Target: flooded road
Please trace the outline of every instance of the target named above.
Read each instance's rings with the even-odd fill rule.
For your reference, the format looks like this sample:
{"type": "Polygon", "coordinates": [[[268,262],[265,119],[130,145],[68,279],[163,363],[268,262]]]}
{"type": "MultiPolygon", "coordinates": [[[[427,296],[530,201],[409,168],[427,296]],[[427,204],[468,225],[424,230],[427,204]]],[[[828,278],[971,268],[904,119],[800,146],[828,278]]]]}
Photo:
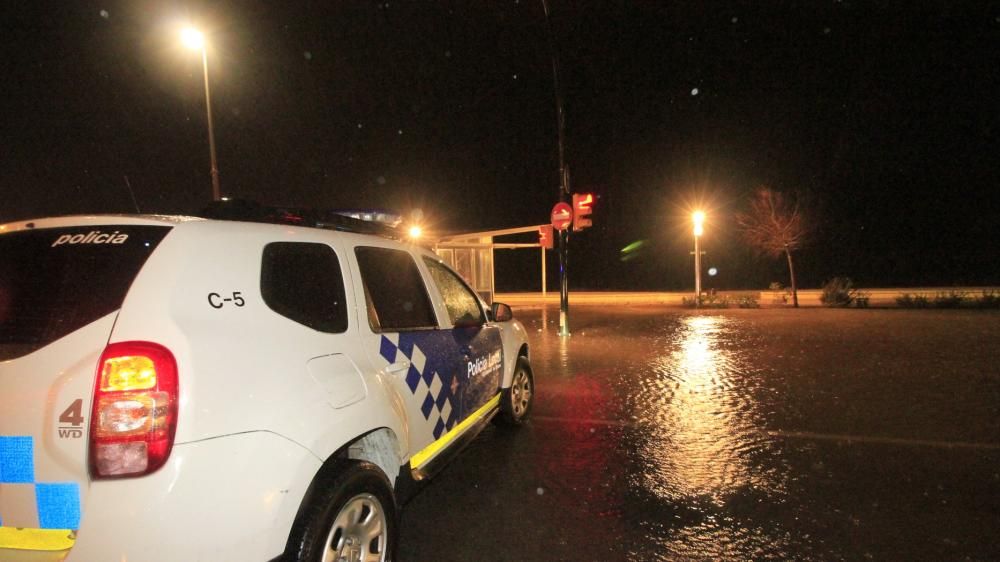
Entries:
{"type": "Polygon", "coordinates": [[[529,332],[537,394],[530,424],[513,432],[491,427],[404,509],[399,558],[405,562],[456,560],[538,561],[557,560],[795,559],[804,560],[994,560],[1000,558],[1000,314],[979,311],[851,310],[802,309],[698,311],[653,307],[576,307],[572,312],[572,338],[557,337],[557,309],[515,310],[529,332]]]}

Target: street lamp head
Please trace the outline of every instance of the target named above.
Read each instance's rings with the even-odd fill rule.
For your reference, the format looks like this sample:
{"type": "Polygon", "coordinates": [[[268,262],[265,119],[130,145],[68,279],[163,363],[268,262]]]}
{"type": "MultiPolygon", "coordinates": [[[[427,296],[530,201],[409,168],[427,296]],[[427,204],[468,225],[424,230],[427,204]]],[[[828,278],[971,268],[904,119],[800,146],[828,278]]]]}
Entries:
{"type": "Polygon", "coordinates": [[[422,227],[415,225],[410,227],[408,233],[410,238],[416,240],[414,239],[419,239],[422,235],[422,227]]]}
{"type": "Polygon", "coordinates": [[[694,224],[694,235],[699,236],[703,234],[703,224],[705,217],[704,212],[700,211],[695,211],[692,215],[692,220],[694,224]]]}
{"type": "Polygon", "coordinates": [[[181,35],[181,39],[184,45],[189,48],[195,50],[200,50],[204,48],[204,43],[205,43],[203,34],[194,28],[188,27],[182,30],[181,35]]]}

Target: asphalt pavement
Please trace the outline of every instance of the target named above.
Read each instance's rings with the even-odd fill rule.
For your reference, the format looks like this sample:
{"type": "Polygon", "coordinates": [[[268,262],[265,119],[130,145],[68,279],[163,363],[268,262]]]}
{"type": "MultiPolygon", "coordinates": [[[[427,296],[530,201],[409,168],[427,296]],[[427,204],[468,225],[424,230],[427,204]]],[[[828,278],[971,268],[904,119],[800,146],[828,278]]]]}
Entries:
{"type": "Polygon", "coordinates": [[[530,422],[517,430],[489,428],[404,508],[399,559],[405,562],[437,561],[742,560],[998,560],[1000,550],[1000,312],[964,310],[879,310],[781,309],[696,311],[661,306],[574,307],[571,311],[571,338],[557,336],[558,312],[554,307],[514,311],[529,331],[537,398],[530,422]]]}

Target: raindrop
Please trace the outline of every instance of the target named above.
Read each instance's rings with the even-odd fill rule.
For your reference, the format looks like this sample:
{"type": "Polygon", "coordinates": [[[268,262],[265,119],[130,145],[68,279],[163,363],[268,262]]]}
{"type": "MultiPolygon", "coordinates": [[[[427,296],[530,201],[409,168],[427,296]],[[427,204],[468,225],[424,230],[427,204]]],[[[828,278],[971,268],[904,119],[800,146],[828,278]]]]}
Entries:
{"type": "Polygon", "coordinates": [[[540,496],[544,494],[544,490],[542,487],[538,487],[536,490],[537,495],[539,495],[540,496]]]}
{"type": "Polygon", "coordinates": [[[110,17],[110,15],[108,11],[106,10],[101,10],[100,12],[100,16],[105,19],[109,19],[110,17]]]}
{"type": "Polygon", "coordinates": [[[403,134],[403,130],[400,129],[396,132],[398,132],[398,135],[402,135],[403,134]]]}
{"type": "Polygon", "coordinates": [[[735,24],[736,23],[740,20],[739,19],[738,17],[732,17],[731,20],[731,22],[735,24]]]}
{"type": "Polygon", "coordinates": [[[446,58],[450,58],[452,56],[452,52],[450,50],[446,50],[444,54],[444,55],[446,58]]]}
{"type": "Polygon", "coordinates": [[[517,80],[518,78],[518,74],[514,74],[512,75],[514,80],[517,80]]]}
{"type": "Polygon", "coordinates": [[[376,182],[380,185],[384,185],[386,182],[386,180],[384,176],[379,176],[376,178],[376,182]]]}
{"type": "Polygon", "coordinates": [[[363,124],[362,123],[358,123],[357,126],[358,129],[362,129],[363,128],[363,124]]]}
{"type": "Polygon", "coordinates": [[[699,89],[697,88],[693,88],[691,91],[691,95],[693,96],[697,96],[699,93],[699,89]]]}
{"type": "Polygon", "coordinates": [[[823,30],[824,35],[825,34],[830,34],[831,30],[831,28],[827,27],[823,30]]]}
{"type": "Polygon", "coordinates": [[[312,60],[313,56],[311,52],[309,51],[305,51],[303,54],[304,58],[307,60],[312,60]]]}

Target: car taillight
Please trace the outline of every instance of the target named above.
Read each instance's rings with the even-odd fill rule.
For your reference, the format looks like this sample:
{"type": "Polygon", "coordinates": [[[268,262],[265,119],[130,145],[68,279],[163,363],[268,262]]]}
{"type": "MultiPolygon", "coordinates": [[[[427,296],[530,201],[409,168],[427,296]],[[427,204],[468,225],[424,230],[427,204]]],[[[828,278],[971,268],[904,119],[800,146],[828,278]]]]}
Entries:
{"type": "Polygon", "coordinates": [[[91,477],[98,478],[140,476],[154,472],[165,463],[170,454],[176,429],[178,402],[178,380],[176,362],[170,351],[158,344],[147,342],[122,342],[108,345],[101,356],[97,372],[91,418],[89,456],[91,477]]]}

